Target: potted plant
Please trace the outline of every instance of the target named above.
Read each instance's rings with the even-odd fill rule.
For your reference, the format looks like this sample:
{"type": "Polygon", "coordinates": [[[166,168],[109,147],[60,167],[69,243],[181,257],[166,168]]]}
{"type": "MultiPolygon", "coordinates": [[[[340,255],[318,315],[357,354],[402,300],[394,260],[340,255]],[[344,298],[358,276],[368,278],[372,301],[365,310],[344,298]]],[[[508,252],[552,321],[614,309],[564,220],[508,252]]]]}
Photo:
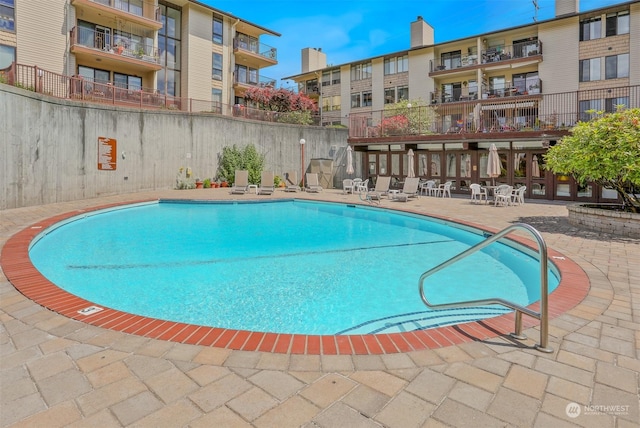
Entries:
{"type": "Polygon", "coordinates": [[[203,182],[200,178],[196,178],[195,181],[195,185],[196,189],[202,189],[203,187],[203,182]]]}
{"type": "Polygon", "coordinates": [[[212,187],[211,183],[211,179],[210,178],[206,178],[203,182],[203,188],[210,188],[212,187]]]}

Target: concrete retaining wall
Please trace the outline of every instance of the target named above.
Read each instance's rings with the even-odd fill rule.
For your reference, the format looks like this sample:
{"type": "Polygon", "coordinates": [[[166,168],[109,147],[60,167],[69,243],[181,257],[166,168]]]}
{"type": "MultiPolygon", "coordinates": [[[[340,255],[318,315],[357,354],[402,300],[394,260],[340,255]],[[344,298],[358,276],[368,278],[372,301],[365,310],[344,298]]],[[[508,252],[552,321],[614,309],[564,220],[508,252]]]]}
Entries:
{"type": "MultiPolygon", "coordinates": [[[[0,210],[12,208],[147,190],[174,188],[179,167],[190,167],[194,175],[203,179],[215,177],[222,148],[233,145],[243,147],[252,143],[266,158],[266,168],[281,176],[288,170],[301,171],[300,139],[305,138],[305,168],[314,159],[332,159],[334,163],[334,185],[338,185],[345,175],[347,129],[309,127],[253,121],[205,114],[188,114],[172,111],[153,111],[119,108],[55,99],[0,83],[0,182],[0,210]],[[98,170],[98,137],[116,139],[117,164],[115,171],[98,170]]],[[[358,158],[356,172],[361,166],[358,158]]]]}
{"type": "Polygon", "coordinates": [[[592,230],[609,233],[630,238],[640,238],[640,214],[636,214],[628,212],[621,212],[599,209],[588,206],[577,204],[567,206],[569,212],[568,219],[570,224],[583,227],[592,230]]]}

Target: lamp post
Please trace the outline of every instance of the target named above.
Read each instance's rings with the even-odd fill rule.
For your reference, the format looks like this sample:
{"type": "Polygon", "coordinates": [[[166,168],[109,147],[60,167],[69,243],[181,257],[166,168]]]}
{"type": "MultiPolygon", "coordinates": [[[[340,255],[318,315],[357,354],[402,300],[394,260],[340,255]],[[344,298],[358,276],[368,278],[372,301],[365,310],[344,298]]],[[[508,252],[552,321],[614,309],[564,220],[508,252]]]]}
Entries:
{"type": "Polygon", "coordinates": [[[301,176],[302,188],[304,189],[305,178],[304,169],[304,146],[306,142],[305,139],[300,139],[299,144],[300,142],[301,160],[301,176]]]}

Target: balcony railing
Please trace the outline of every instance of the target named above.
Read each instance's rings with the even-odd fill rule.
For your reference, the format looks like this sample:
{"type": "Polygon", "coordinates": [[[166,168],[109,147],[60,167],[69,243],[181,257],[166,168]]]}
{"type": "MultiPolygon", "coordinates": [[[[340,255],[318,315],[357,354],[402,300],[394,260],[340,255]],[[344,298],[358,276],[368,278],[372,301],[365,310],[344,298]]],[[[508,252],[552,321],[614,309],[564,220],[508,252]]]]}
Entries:
{"type": "Polygon", "coordinates": [[[144,0],[142,7],[135,3],[129,1],[117,0],[86,0],[90,2],[95,3],[140,17],[153,20],[157,22],[161,23],[161,16],[160,9],[156,6],[156,2],[152,0],[144,0]]]}
{"type": "Polygon", "coordinates": [[[244,85],[251,86],[266,87],[268,86],[275,87],[277,83],[275,79],[260,75],[261,76],[257,76],[257,79],[253,77],[240,75],[237,72],[234,78],[234,83],[244,85]]]}
{"type": "Polygon", "coordinates": [[[489,48],[482,51],[480,57],[476,54],[447,56],[436,59],[430,61],[430,72],[435,72],[451,70],[474,66],[480,64],[485,64],[511,60],[535,56],[542,54],[542,42],[535,40],[530,41],[507,46],[489,48]]]}
{"type": "Polygon", "coordinates": [[[276,48],[257,41],[253,39],[249,39],[242,37],[235,37],[233,43],[234,49],[238,49],[246,51],[262,57],[272,61],[277,61],[277,50],[276,48]]]}
{"type": "Polygon", "coordinates": [[[137,59],[155,64],[159,64],[159,58],[157,49],[150,45],[145,44],[141,42],[131,40],[130,38],[120,36],[116,36],[103,32],[81,27],[74,27],[71,31],[71,46],[80,46],[104,53],[137,59]]]}
{"type": "Polygon", "coordinates": [[[349,138],[371,138],[416,135],[435,135],[481,133],[524,132],[536,132],[541,133],[548,130],[567,130],[579,121],[589,121],[593,116],[591,110],[613,112],[619,104],[633,109],[640,107],[640,86],[621,87],[561,93],[515,96],[408,107],[349,114],[349,138]]]}
{"type": "MultiPolygon", "coordinates": [[[[223,115],[255,120],[285,123],[296,123],[296,112],[286,113],[262,110],[241,105],[230,105],[219,102],[178,97],[162,94],[152,89],[120,86],[111,82],[98,82],[78,76],[72,77],[50,72],[37,67],[13,63],[9,68],[0,71],[0,82],[53,97],[64,99],[69,99],[92,103],[108,104],[131,108],[177,110],[189,113],[203,113],[223,115]]],[[[320,126],[320,115],[314,115],[312,119],[313,125],[320,126]]]]}
{"type": "Polygon", "coordinates": [[[430,97],[432,104],[445,103],[476,100],[480,98],[485,99],[489,99],[507,97],[512,97],[541,94],[542,90],[542,80],[538,78],[532,79],[531,78],[520,82],[516,82],[514,86],[506,87],[506,86],[495,88],[485,90],[481,97],[478,93],[476,87],[472,92],[468,89],[458,88],[454,88],[450,90],[440,90],[431,92],[430,97]]]}

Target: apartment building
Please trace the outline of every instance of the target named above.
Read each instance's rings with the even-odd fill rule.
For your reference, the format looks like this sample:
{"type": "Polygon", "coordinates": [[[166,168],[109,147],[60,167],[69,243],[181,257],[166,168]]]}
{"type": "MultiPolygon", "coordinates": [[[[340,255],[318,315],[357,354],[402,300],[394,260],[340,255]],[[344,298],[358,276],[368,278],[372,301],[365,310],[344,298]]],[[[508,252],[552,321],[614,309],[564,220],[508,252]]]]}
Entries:
{"type": "Polygon", "coordinates": [[[470,183],[506,183],[517,187],[526,186],[526,198],[614,202],[617,196],[612,189],[601,188],[594,183],[580,184],[565,176],[557,176],[544,169],[544,155],[574,124],[592,118],[591,110],[613,111],[617,106],[640,107],[640,1],[628,1],[604,8],[580,12],[578,0],[555,0],[555,18],[441,43],[434,43],[435,30],[420,16],[411,24],[410,49],[329,67],[322,49],[303,49],[301,74],[285,78],[297,81],[300,91],[319,94],[323,124],[341,124],[349,127],[349,144],[353,147],[364,178],[374,179],[379,175],[390,175],[400,184],[412,166],[418,176],[441,183],[452,182],[452,192],[468,193],[470,183]],[[497,146],[502,162],[502,176],[493,178],[487,176],[488,149],[493,143],[497,146]],[[409,165],[408,149],[414,152],[413,165],[409,165]]]}
{"type": "Polygon", "coordinates": [[[277,64],[277,49],[261,42],[263,36],[280,37],[278,33],[196,1],[183,0],[0,0],[0,70],[6,68],[14,61],[20,64],[38,67],[44,71],[69,76],[80,76],[84,84],[72,89],[83,93],[94,92],[95,98],[115,96],[105,89],[111,86],[118,89],[118,100],[124,104],[140,92],[163,95],[176,99],[195,99],[216,108],[226,105],[242,104],[245,90],[256,85],[275,84],[277,80],[262,74],[264,68],[277,64]]]}

